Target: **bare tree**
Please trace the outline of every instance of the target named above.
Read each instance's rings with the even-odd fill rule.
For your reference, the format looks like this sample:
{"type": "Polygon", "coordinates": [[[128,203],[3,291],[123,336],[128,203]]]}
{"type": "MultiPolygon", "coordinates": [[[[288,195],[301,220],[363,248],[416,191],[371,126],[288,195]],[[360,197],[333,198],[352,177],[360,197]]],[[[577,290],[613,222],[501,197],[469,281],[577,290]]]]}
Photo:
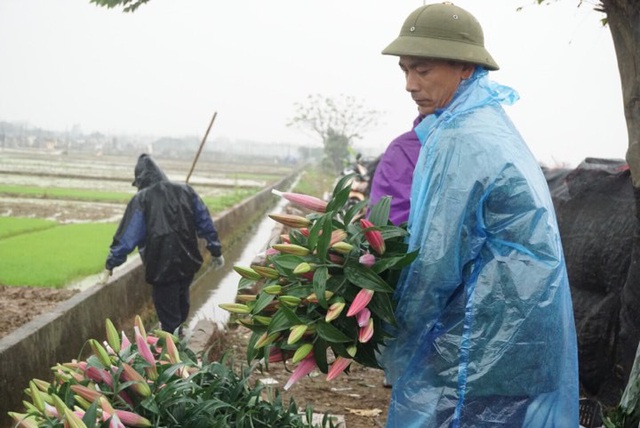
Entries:
{"type": "Polygon", "coordinates": [[[366,109],[361,101],[352,96],[339,95],[336,99],[318,94],[313,94],[308,96],[304,103],[294,103],[295,115],[290,121],[288,126],[294,126],[312,135],[320,138],[324,147],[326,161],[338,172],[342,170],[350,148],[356,139],[362,138],[362,133],[376,125],[381,112],[374,110],[366,109]]]}

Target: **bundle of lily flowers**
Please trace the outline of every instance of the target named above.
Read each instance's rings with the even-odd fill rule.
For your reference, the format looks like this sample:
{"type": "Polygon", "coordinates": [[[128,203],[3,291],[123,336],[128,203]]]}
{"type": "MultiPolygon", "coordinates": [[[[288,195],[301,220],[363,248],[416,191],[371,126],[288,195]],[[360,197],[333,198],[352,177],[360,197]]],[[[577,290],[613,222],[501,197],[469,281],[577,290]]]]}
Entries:
{"type": "Polygon", "coordinates": [[[240,276],[239,291],[260,285],[259,294],[237,294],[236,303],[219,305],[236,316],[238,322],[252,330],[247,352],[248,361],[262,360],[266,363],[289,362],[296,366],[284,389],[288,389],[296,382],[317,368],[326,375],[326,379],[330,381],[349,368],[354,361],[366,366],[379,368],[375,355],[388,336],[386,327],[395,324],[393,294],[399,271],[412,262],[416,253],[408,253],[405,242],[406,230],[389,223],[390,198],[384,198],[370,209],[368,218],[360,218],[366,207],[366,200],[354,206],[347,206],[350,176],[346,176],[337,184],[329,201],[298,193],[273,191],[310,215],[270,214],[271,218],[287,227],[290,233],[281,236],[279,242],[270,246],[266,252],[266,264],[233,267],[240,276]]]}
{"type": "MultiPolygon", "coordinates": [[[[159,377],[157,366],[179,364],[180,358],[176,344],[178,337],[159,330],[147,334],[140,317],[136,315],[134,328],[135,338],[132,343],[124,332],[118,333],[110,319],[105,320],[107,340],[101,343],[94,339],[88,339],[92,354],[85,360],[56,364],[52,369],[55,379],[51,382],[38,379],[31,380],[25,393],[32,400],[23,402],[28,413],[8,412],[17,425],[22,427],[61,426],[76,428],[106,426],[118,428],[133,427],[152,427],[152,422],[135,411],[136,407],[152,394],[151,386],[159,377]]],[[[195,368],[177,367],[177,371],[183,377],[188,377],[195,368]]]]}

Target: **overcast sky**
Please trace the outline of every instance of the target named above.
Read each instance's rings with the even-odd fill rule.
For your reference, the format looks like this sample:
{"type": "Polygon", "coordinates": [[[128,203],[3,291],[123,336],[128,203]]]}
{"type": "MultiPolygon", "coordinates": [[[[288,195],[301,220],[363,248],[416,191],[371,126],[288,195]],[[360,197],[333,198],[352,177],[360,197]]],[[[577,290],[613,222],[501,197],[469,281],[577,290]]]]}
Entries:
{"type": "MultiPolygon", "coordinates": [[[[286,126],[294,112],[293,103],[304,101],[308,94],[356,96],[369,108],[384,112],[381,122],[356,143],[356,147],[369,147],[374,154],[382,152],[392,138],[409,129],[417,109],[404,89],[404,79],[395,58],[379,53],[398,33],[403,20],[424,1],[408,0],[152,0],[132,14],[95,6],[87,0],[0,0],[0,120],[27,122],[34,126],[64,131],[80,124],[84,132],[120,133],[202,137],[214,112],[219,112],[207,144],[215,145],[218,138],[320,144],[309,136],[286,126]]],[[[548,6],[535,6],[533,0],[459,0],[455,3],[473,13],[484,27],[485,45],[502,69],[489,75],[493,80],[517,89],[522,99],[507,110],[539,160],[548,164],[576,164],[586,157],[624,158],[627,141],[619,77],[610,31],[598,23],[603,16],[586,4],[577,9],[578,0],[563,0],[548,6]]]]}

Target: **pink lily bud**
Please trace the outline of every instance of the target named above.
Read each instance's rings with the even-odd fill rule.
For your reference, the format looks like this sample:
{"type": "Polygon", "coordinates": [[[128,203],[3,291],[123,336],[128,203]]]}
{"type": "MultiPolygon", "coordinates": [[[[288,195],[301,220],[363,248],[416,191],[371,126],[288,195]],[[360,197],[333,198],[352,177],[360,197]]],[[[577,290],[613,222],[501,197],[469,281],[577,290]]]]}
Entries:
{"type": "Polygon", "coordinates": [[[307,330],[308,326],[304,324],[302,324],[291,327],[289,337],[288,335],[287,344],[290,344],[288,345],[294,344],[298,341],[299,341],[307,330]]]}
{"type": "Polygon", "coordinates": [[[352,345],[346,348],[347,353],[353,358],[355,356],[357,352],[357,347],[356,345],[352,345]]]}
{"type": "Polygon", "coordinates": [[[325,212],[328,204],[327,202],[319,198],[299,193],[286,192],[282,192],[272,188],[272,193],[273,193],[284,198],[298,206],[314,211],[319,212],[325,212]]]}
{"type": "Polygon", "coordinates": [[[371,313],[369,309],[365,307],[356,314],[356,319],[359,327],[363,327],[367,325],[370,319],[370,317],[371,313]]]}
{"type": "Polygon", "coordinates": [[[139,315],[136,315],[134,319],[134,324],[137,328],[138,326],[139,333],[146,339],[147,334],[142,319],[139,315]]]}
{"type": "Polygon", "coordinates": [[[269,363],[275,363],[280,362],[285,360],[284,354],[282,353],[281,349],[274,347],[270,349],[269,356],[269,360],[268,358],[269,363]]]}
{"type": "Polygon", "coordinates": [[[69,408],[64,408],[64,416],[66,420],[65,423],[71,428],[75,428],[86,427],[81,418],[69,408]]]}
{"type": "Polygon", "coordinates": [[[127,349],[131,344],[130,340],[128,338],[124,332],[123,330],[121,333],[121,346],[120,351],[123,351],[127,349]]]}
{"type": "Polygon", "coordinates": [[[300,216],[296,215],[286,214],[268,214],[268,217],[279,223],[289,227],[297,229],[298,228],[308,227],[311,223],[311,221],[305,217],[300,216]]]}
{"type": "Polygon", "coordinates": [[[293,274],[298,275],[300,275],[308,272],[312,272],[315,268],[316,267],[311,264],[306,262],[302,262],[297,265],[293,270],[293,274]]]}
{"type": "Polygon", "coordinates": [[[121,344],[120,337],[115,326],[111,320],[108,317],[106,320],[106,329],[107,341],[113,350],[117,352],[121,349],[121,344]]]}
{"type": "Polygon", "coordinates": [[[338,356],[332,364],[330,368],[326,377],[326,381],[330,381],[337,377],[340,374],[351,364],[352,360],[341,356],[338,356]]]}
{"type": "Polygon", "coordinates": [[[151,395],[151,390],[144,377],[128,364],[126,363],[122,363],[123,370],[122,373],[122,378],[127,382],[131,381],[137,383],[134,383],[130,386],[135,392],[144,397],[147,397],[151,395]]]}
{"type": "Polygon", "coordinates": [[[313,344],[309,343],[304,343],[298,347],[294,353],[292,359],[292,363],[297,363],[301,361],[310,355],[312,350],[313,350],[313,344]]]}
{"type": "Polygon", "coordinates": [[[147,419],[140,415],[139,414],[124,410],[120,410],[116,409],[115,413],[124,425],[131,427],[151,427],[152,423],[147,419]]]}
{"type": "Polygon", "coordinates": [[[117,414],[113,413],[115,414],[110,414],[110,417],[109,428],[127,428],[124,424],[120,419],[117,414]]]}
{"type": "Polygon", "coordinates": [[[169,360],[172,364],[176,364],[181,362],[180,356],[177,348],[175,343],[174,342],[171,338],[167,338],[166,341],[166,350],[169,360]]]}
{"type": "Polygon", "coordinates": [[[308,228],[303,228],[299,229],[300,232],[303,236],[308,237],[310,236],[310,233],[308,228]]]}
{"type": "MultiPolygon", "coordinates": [[[[385,243],[381,233],[377,230],[365,230],[364,233],[365,238],[371,247],[376,252],[381,255],[385,252],[385,243]]],[[[366,219],[360,219],[360,224],[363,229],[375,228],[375,225],[373,223],[366,219]]]]}
{"type": "Polygon", "coordinates": [[[111,361],[107,351],[97,340],[93,339],[89,339],[89,343],[92,350],[94,354],[102,364],[105,367],[111,367],[111,361]]]}
{"type": "Polygon", "coordinates": [[[45,381],[40,379],[35,378],[32,380],[38,389],[43,392],[47,392],[50,386],[50,382],[45,381]]]}
{"type": "Polygon", "coordinates": [[[288,234],[281,234],[280,237],[280,241],[283,243],[290,244],[291,242],[291,241],[288,234]]]}
{"type": "Polygon", "coordinates": [[[345,306],[345,301],[341,300],[331,304],[328,309],[326,314],[325,319],[326,322],[330,322],[334,320],[339,317],[345,306]]]}
{"type": "Polygon", "coordinates": [[[18,427],[31,428],[38,428],[39,424],[35,416],[25,413],[8,412],[8,415],[14,420],[15,424],[14,426],[18,427]]]}
{"type": "Polygon", "coordinates": [[[309,249],[300,245],[294,244],[275,244],[271,246],[278,251],[285,254],[290,254],[294,255],[305,256],[311,253],[309,249]]]}
{"type": "Polygon", "coordinates": [[[368,305],[371,300],[375,291],[371,290],[362,288],[358,293],[350,306],[346,316],[353,316],[355,315],[368,305]]]}
{"type": "MultiPolygon", "coordinates": [[[[306,300],[311,303],[318,303],[318,297],[317,297],[315,292],[314,292],[307,296],[306,300]]],[[[331,298],[334,294],[333,292],[329,291],[325,291],[325,299],[327,300],[331,298]]]]}
{"type": "Polygon", "coordinates": [[[337,252],[341,254],[347,254],[351,251],[353,250],[353,246],[347,242],[341,241],[334,244],[330,247],[332,250],[337,252]]]}
{"type": "Polygon", "coordinates": [[[373,254],[367,253],[360,256],[359,261],[360,264],[368,268],[370,268],[375,264],[376,260],[375,256],[373,254]]]}
{"type": "Polygon", "coordinates": [[[135,338],[138,349],[139,355],[150,365],[147,367],[145,367],[145,371],[151,380],[157,379],[158,375],[155,358],[147,342],[140,332],[138,327],[134,325],[135,338]]]}
{"type": "Polygon", "coordinates": [[[358,340],[361,343],[366,343],[372,338],[374,331],[373,319],[369,319],[368,324],[364,327],[359,329],[358,340]]]}
{"type": "Polygon", "coordinates": [[[78,395],[83,398],[90,402],[93,402],[100,399],[103,394],[95,389],[90,388],[86,386],[76,384],[70,386],[71,390],[78,395]]]}
{"type": "Polygon", "coordinates": [[[284,388],[285,392],[287,390],[299,380],[313,371],[317,366],[313,354],[310,354],[300,362],[294,371],[285,385],[284,388]]]}
{"type": "Polygon", "coordinates": [[[265,254],[267,257],[279,254],[281,253],[277,250],[273,248],[267,248],[265,252],[265,254]]]}
{"type": "Polygon", "coordinates": [[[280,334],[279,332],[268,334],[265,331],[259,338],[256,342],[254,346],[255,349],[258,349],[272,343],[277,339],[279,338],[280,334]]]}
{"type": "Polygon", "coordinates": [[[45,410],[44,412],[45,416],[59,418],[60,416],[56,407],[50,404],[45,402],[45,410]]]}
{"type": "Polygon", "coordinates": [[[244,278],[251,280],[257,280],[261,279],[261,275],[252,268],[243,266],[242,266],[237,265],[233,266],[234,272],[235,271],[244,278]]]}
{"type": "Polygon", "coordinates": [[[342,265],[344,262],[344,258],[341,256],[336,254],[330,253],[328,253],[328,257],[329,259],[332,263],[342,265]]]}
{"type": "Polygon", "coordinates": [[[347,236],[347,232],[341,229],[337,229],[333,231],[332,231],[330,240],[329,247],[331,247],[335,244],[344,240],[347,236]]]}
{"type": "Polygon", "coordinates": [[[279,273],[276,269],[269,267],[266,266],[256,265],[255,264],[250,266],[253,270],[263,277],[265,278],[272,279],[278,279],[280,275],[279,273]]]}

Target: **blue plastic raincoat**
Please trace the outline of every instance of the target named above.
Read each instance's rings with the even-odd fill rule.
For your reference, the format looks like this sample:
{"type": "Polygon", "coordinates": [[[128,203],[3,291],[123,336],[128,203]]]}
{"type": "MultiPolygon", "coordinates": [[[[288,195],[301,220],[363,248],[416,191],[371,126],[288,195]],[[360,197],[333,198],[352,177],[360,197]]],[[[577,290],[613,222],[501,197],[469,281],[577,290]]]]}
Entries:
{"type": "Polygon", "coordinates": [[[387,426],[401,428],[424,427],[506,427],[573,428],[578,426],[578,378],[576,338],[571,299],[562,248],[554,211],[546,182],[536,161],[500,104],[514,102],[519,97],[512,89],[490,82],[484,69],[478,67],[471,78],[464,81],[447,107],[423,120],[415,130],[423,145],[414,174],[409,223],[409,250],[420,249],[418,259],[403,271],[395,296],[397,303],[395,337],[380,357],[388,378],[393,386],[387,426]]]}

